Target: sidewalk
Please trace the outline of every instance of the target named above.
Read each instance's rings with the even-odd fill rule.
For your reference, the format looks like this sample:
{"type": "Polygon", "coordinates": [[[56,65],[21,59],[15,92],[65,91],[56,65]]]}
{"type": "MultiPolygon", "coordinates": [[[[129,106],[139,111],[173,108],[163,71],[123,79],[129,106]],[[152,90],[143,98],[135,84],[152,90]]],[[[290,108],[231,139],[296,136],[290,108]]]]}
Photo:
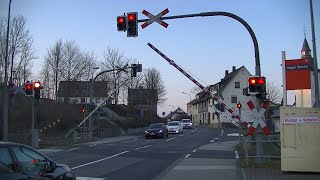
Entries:
{"type": "Polygon", "coordinates": [[[71,147],[82,145],[87,145],[89,146],[95,144],[103,144],[116,142],[127,141],[135,139],[136,139],[140,136],[129,135],[131,136],[121,136],[105,138],[95,141],[78,144],[76,144],[68,146],[60,146],[45,148],[38,149],[38,151],[46,155],[52,153],[60,152],[69,149],[71,147]]]}
{"type": "Polygon", "coordinates": [[[207,151],[205,152],[228,154],[232,153],[233,158],[212,158],[208,157],[200,158],[193,158],[192,155],[194,152],[191,154],[190,158],[185,158],[176,163],[175,166],[169,169],[162,175],[156,179],[167,180],[175,180],[179,179],[188,180],[211,180],[215,179],[234,180],[238,180],[237,166],[237,162],[235,156],[234,148],[238,141],[229,141],[227,142],[221,142],[221,144],[216,143],[212,143],[199,147],[197,151],[207,151]]]}

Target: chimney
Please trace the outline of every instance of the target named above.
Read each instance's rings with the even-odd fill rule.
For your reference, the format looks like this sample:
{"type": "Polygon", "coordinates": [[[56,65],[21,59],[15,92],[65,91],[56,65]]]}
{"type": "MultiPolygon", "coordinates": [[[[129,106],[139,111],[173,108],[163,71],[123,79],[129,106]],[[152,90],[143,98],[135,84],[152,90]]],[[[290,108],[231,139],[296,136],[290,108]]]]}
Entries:
{"type": "Polygon", "coordinates": [[[235,72],[236,70],[236,66],[232,66],[232,72],[235,72]]]}
{"type": "Polygon", "coordinates": [[[225,76],[229,75],[228,74],[228,70],[225,70],[225,76]]]}

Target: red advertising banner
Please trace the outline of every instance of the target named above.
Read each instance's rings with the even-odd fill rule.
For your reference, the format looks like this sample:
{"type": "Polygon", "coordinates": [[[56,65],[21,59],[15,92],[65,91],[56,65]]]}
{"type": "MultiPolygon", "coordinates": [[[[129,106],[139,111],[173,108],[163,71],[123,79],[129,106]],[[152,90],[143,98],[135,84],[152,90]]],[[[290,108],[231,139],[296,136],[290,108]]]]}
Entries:
{"type": "Polygon", "coordinates": [[[311,66],[310,59],[294,59],[292,60],[285,60],[286,83],[286,89],[289,90],[307,89],[311,89],[311,79],[310,74],[311,66]]]}

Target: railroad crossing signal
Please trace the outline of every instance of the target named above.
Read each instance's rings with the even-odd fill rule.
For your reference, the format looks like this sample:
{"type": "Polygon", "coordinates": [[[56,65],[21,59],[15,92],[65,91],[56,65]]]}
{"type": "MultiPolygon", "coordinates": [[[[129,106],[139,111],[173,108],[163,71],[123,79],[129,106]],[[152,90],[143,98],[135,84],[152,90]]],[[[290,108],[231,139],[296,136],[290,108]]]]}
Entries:
{"type": "Polygon", "coordinates": [[[241,109],[241,105],[242,106],[240,102],[238,103],[237,104],[237,108],[240,109],[241,109]]]}
{"type": "Polygon", "coordinates": [[[137,12],[129,12],[131,13],[127,13],[127,37],[137,37],[138,35],[138,16],[137,12]]]}
{"type": "Polygon", "coordinates": [[[131,77],[136,77],[137,76],[137,72],[142,72],[142,64],[132,64],[131,67],[131,77]]]}
{"type": "Polygon", "coordinates": [[[34,85],[34,98],[39,99],[40,98],[40,94],[41,84],[38,80],[38,82],[35,82],[34,85]]]}
{"type": "Polygon", "coordinates": [[[154,22],[156,22],[163,26],[163,27],[167,28],[168,26],[168,24],[160,19],[163,16],[169,12],[168,8],[164,10],[155,16],[147,11],[145,10],[144,9],[142,13],[150,18],[148,21],[141,25],[142,29],[143,29],[154,22]]]}
{"type": "Polygon", "coordinates": [[[33,96],[33,83],[27,82],[26,81],[24,89],[25,91],[25,96],[33,96]]]}
{"type": "Polygon", "coordinates": [[[249,128],[248,135],[253,135],[259,123],[263,130],[263,133],[266,135],[270,134],[270,131],[268,127],[264,121],[263,118],[263,116],[266,110],[268,109],[270,101],[265,101],[262,106],[259,112],[257,110],[254,105],[252,101],[248,101],[247,104],[249,108],[252,112],[255,117],[255,120],[251,127],[249,128]]]}
{"type": "Polygon", "coordinates": [[[117,19],[117,30],[120,31],[124,31],[124,33],[127,29],[127,20],[126,16],[118,16],[117,19]]]}
{"type": "Polygon", "coordinates": [[[266,91],[266,79],[265,77],[253,76],[249,76],[248,79],[248,94],[251,95],[264,94],[266,91]]]}

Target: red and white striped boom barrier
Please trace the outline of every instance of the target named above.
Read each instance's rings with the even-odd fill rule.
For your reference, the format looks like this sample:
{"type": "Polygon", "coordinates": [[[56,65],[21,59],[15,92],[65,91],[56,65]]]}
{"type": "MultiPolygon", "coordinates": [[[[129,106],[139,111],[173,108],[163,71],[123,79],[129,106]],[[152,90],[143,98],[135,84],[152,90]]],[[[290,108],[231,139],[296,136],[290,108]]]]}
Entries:
{"type": "MultiPolygon", "coordinates": [[[[202,85],[197,81],[181,68],[172,60],[165,55],[159,50],[150,43],[146,44],[162,57],[170,63],[170,65],[174,66],[177,69],[189,79],[205,92],[209,94],[212,98],[214,100],[220,103],[222,107],[223,107],[228,110],[229,114],[230,113],[247,127],[250,128],[251,126],[248,122],[244,120],[233,110],[229,107],[217,96],[216,96],[210,92],[207,88],[202,85]]],[[[220,114],[224,114],[220,111],[219,111],[215,108],[220,114]]],[[[230,117],[229,120],[233,121],[230,117]]]]}

